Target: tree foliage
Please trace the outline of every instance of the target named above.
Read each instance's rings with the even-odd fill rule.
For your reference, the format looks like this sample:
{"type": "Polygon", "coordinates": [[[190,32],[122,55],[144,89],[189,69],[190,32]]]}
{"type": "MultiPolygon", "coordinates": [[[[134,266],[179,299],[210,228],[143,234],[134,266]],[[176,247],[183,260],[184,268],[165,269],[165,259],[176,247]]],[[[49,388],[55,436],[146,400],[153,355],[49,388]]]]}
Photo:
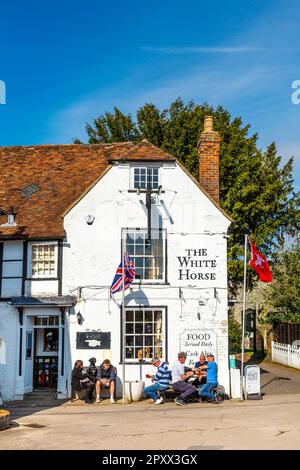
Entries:
{"type": "Polygon", "coordinates": [[[242,330],[241,326],[234,317],[233,312],[229,312],[228,319],[228,326],[229,348],[229,354],[233,354],[241,352],[242,330]]]}
{"type": "MultiPolygon", "coordinates": [[[[204,115],[213,114],[215,128],[222,136],[220,159],[220,205],[234,219],[228,243],[228,254],[229,284],[232,293],[236,292],[242,280],[243,274],[242,262],[244,235],[247,230],[253,240],[266,256],[270,256],[283,242],[287,234],[294,235],[300,224],[299,211],[300,194],[294,194],[292,173],[293,167],[293,158],[289,159],[286,164],[282,165],[281,158],[278,154],[275,143],[271,143],[265,151],[258,148],[257,134],[249,135],[250,125],[243,125],[241,117],[233,118],[222,106],[214,109],[207,104],[198,105],[192,102],[184,103],[181,99],[177,99],[166,109],[162,111],[149,102],[137,110],[136,120],[115,108],[113,113],[106,112],[102,116],[95,118],[92,125],[85,124],[89,143],[129,141],[137,142],[144,138],[177,157],[194,176],[198,178],[198,165],[197,142],[203,127],[204,115]]],[[[252,286],[256,276],[253,270],[248,270],[249,285],[252,286]]]]}
{"type": "Polygon", "coordinates": [[[300,322],[300,235],[298,235],[291,246],[280,251],[277,255],[274,265],[272,269],[273,273],[273,280],[268,291],[267,300],[270,306],[266,321],[270,323],[289,322],[300,322]]]}

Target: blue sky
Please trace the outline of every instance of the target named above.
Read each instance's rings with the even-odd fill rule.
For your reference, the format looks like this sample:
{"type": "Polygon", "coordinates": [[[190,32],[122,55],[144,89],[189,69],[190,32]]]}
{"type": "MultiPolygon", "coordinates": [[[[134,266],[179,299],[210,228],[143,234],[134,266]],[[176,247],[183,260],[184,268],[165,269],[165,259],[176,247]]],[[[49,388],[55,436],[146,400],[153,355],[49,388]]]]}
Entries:
{"type": "Polygon", "coordinates": [[[300,106],[292,103],[292,82],[300,79],[300,0],[216,0],[209,2],[194,0],[138,0],[90,1],[67,0],[21,1],[0,2],[0,79],[6,83],[6,104],[0,105],[0,145],[22,145],[71,142],[74,137],[84,138],[84,124],[115,105],[125,112],[133,113],[143,104],[150,101],[162,108],[179,96],[186,100],[192,99],[200,103],[206,101],[214,106],[220,104],[229,110],[233,116],[242,116],[244,123],[251,123],[251,131],[260,133],[259,145],[263,148],[275,139],[283,159],[295,155],[295,185],[300,190],[300,106]]]}

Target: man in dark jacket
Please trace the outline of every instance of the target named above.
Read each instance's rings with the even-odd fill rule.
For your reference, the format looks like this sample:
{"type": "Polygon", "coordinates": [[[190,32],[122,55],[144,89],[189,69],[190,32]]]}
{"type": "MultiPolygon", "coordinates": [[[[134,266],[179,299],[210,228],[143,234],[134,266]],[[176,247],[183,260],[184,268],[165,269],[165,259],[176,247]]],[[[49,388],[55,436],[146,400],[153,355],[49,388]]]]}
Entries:
{"type": "Polygon", "coordinates": [[[114,395],[115,389],[116,373],[115,369],[109,360],[106,358],[98,369],[96,387],[96,392],[97,396],[96,401],[98,404],[101,401],[100,396],[101,386],[105,387],[110,389],[110,402],[115,404],[114,395]]]}

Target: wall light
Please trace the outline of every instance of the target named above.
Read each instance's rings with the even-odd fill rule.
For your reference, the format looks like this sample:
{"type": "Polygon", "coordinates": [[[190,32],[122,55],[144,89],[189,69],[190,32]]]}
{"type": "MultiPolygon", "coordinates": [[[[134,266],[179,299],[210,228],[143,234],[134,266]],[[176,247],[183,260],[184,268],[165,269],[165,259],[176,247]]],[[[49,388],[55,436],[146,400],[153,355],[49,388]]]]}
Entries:
{"type": "Polygon", "coordinates": [[[83,318],[79,310],[76,315],[78,324],[81,325],[83,320],[83,318]]]}

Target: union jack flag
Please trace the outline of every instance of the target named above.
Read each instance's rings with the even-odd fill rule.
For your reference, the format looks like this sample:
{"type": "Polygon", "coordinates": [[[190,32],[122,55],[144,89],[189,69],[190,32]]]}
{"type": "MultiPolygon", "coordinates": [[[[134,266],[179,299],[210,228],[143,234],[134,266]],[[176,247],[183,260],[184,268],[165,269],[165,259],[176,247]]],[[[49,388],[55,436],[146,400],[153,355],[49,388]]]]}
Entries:
{"type": "MultiPolygon", "coordinates": [[[[124,290],[126,290],[130,286],[134,279],[135,275],[135,267],[134,262],[130,257],[126,251],[124,254],[124,275],[125,281],[124,290]]],[[[121,262],[118,267],[110,289],[111,293],[111,294],[115,294],[123,289],[123,269],[122,262],[121,262]]]]}

